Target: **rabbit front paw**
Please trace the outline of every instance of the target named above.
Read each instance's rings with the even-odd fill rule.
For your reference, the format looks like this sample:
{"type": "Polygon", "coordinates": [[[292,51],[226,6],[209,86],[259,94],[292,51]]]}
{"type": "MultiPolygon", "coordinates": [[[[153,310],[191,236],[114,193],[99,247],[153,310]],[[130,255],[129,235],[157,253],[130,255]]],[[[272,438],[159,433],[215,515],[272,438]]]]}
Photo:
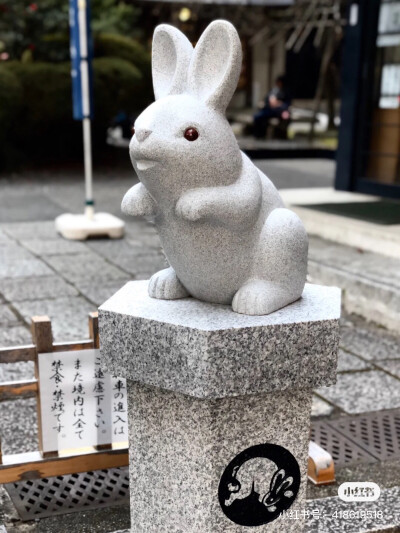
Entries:
{"type": "Polygon", "coordinates": [[[169,300],[183,298],[188,296],[188,293],[181,283],[172,267],[159,271],[151,277],[148,290],[149,296],[153,298],[169,300]]]}
{"type": "Polygon", "coordinates": [[[156,204],[141,182],[131,188],[125,195],[122,201],[121,209],[123,213],[133,216],[151,216],[156,214],[156,204]]]}
{"type": "Polygon", "coordinates": [[[196,191],[190,191],[183,195],[178,201],[176,207],[176,214],[180,217],[190,221],[197,221],[207,216],[207,207],[206,203],[202,201],[200,194],[196,191]]]}

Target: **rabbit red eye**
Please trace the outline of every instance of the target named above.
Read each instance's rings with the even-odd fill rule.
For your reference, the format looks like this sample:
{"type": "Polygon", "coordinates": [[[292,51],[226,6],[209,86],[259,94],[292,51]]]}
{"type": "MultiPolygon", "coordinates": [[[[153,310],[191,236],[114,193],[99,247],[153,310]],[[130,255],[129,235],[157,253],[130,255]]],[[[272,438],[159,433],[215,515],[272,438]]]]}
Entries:
{"type": "Polygon", "coordinates": [[[185,139],[189,141],[195,141],[199,136],[199,134],[196,128],[192,127],[190,127],[185,130],[184,135],[185,139]]]}
{"type": "Polygon", "coordinates": [[[136,135],[135,134],[135,128],[133,125],[131,129],[132,136],[136,135]]]}

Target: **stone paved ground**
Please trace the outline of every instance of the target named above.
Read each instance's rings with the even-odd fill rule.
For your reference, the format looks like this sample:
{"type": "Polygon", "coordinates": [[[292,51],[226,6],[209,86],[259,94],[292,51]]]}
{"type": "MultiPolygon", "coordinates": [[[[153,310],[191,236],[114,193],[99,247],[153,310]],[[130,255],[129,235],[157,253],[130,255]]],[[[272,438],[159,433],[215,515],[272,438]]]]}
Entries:
{"type": "MultiPolygon", "coordinates": [[[[55,340],[75,340],[87,336],[87,314],[94,310],[126,282],[131,279],[145,279],[166,264],[158,238],[152,226],[139,219],[125,218],[126,232],[124,239],[116,241],[101,239],[79,242],[65,241],[54,230],[54,217],[66,211],[80,212],[82,203],[83,186],[75,175],[47,175],[5,178],[0,183],[0,347],[30,342],[29,323],[31,315],[48,314],[52,320],[55,340]]],[[[316,391],[313,409],[313,416],[328,417],[353,414],[400,407],[400,341],[397,335],[352,315],[345,315],[342,322],[341,348],[339,358],[339,373],[337,385],[316,391]]],[[[30,399],[0,403],[1,434],[5,454],[36,449],[37,432],[34,401],[30,399]]],[[[323,282],[329,282],[328,270],[334,268],[335,276],[333,283],[349,282],[345,272],[355,276],[371,263],[370,255],[361,254],[349,248],[312,238],[310,253],[313,277],[317,282],[319,273],[323,271],[323,282]]],[[[329,161],[274,161],[257,161],[279,187],[328,186],[332,184],[334,165],[329,161]]],[[[131,171],[120,170],[117,177],[111,173],[100,175],[96,182],[96,197],[99,208],[120,216],[120,202],[124,193],[135,181],[131,171]]],[[[37,524],[22,525],[17,521],[8,532],[37,531],[104,531],[89,518],[90,525],[75,529],[80,513],[62,521],[66,529],[59,529],[57,520],[46,519],[37,524]]],[[[23,379],[34,375],[31,363],[19,363],[12,365],[0,365],[0,381],[23,379]]],[[[0,495],[0,524],[13,514],[4,491],[0,495]],[[1,498],[5,502],[6,518],[2,519],[1,498]]],[[[116,519],[109,524],[109,531],[126,527],[126,512],[121,523],[119,512],[109,514],[116,519]]],[[[386,473],[381,481],[389,490],[396,485],[386,473]]],[[[381,273],[389,282],[390,275],[386,271],[381,273]]],[[[309,497],[318,498],[318,493],[312,492],[309,497]]],[[[374,257],[374,266],[379,265],[378,259],[374,257]]],[[[394,494],[387,492],[389,501],[394,494]]]]}

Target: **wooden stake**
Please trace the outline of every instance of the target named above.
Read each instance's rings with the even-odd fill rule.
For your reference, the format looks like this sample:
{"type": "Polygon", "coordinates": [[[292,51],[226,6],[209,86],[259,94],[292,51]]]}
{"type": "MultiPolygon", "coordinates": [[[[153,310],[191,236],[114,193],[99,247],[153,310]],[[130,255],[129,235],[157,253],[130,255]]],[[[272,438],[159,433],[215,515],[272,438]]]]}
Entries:
{"type": "Polygon", "coordinates": [[[35,371],[35,377],[38,384],[36,397],[38,428],[38,437],[39,451],[43,457],[53,457],[58,455],[58,451],[44,452],[43,449],[43,441],[42,437],[43,423],[41,410],[40,393],[39,367],[38,362],[38,357],[39,353],[49,353],[53,352],[53,338],[50,318],[46,316],[34,316],[31,320],[31,329],[33,342],[36,347],[36,355],[34,363],[35,371]]]}
{"type": "MultiPolygon", "coordinates": [[[[98,311],[89,313],[89,333],[90,337],[93,341],[93,345],[95,349],[99,349],[99,340],[98,317],[98,311]]],[[[94,446],[96,450],[100,451],[103,450],[112,450],[112,444],[110,443],[108,444],[99,444],[94,446]]]]}
{"type": "Polygon", "coordinates": [[[48,353],[53,351],[53,338],[50,318],[46,316],[34,316],[31,320],[31,329],[33,341],[36,347],[36,354],[41,353],[48,353]]]}
{"type": "Polygon", "coordinates": [[[99,338],[98,319],[98,311],[89,313],[89,334],[91,339],[93,340],[94,348],[97,349],[99,348],[99,338]]]}

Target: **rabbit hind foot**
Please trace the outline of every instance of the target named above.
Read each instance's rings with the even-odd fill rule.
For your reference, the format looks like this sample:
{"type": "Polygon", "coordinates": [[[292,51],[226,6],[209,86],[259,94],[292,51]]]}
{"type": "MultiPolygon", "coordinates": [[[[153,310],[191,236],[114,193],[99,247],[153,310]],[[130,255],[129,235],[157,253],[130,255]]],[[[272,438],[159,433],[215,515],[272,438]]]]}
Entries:
{"type": "Polygon", "coordinates": [[[276,283],[256,279],[246,282],[236,293],[233,299],[232,306],[233,311],[241,314],[250,315],[267,315],[284,307],[300,298],[301,292],[298,294],[276,283]]]}

